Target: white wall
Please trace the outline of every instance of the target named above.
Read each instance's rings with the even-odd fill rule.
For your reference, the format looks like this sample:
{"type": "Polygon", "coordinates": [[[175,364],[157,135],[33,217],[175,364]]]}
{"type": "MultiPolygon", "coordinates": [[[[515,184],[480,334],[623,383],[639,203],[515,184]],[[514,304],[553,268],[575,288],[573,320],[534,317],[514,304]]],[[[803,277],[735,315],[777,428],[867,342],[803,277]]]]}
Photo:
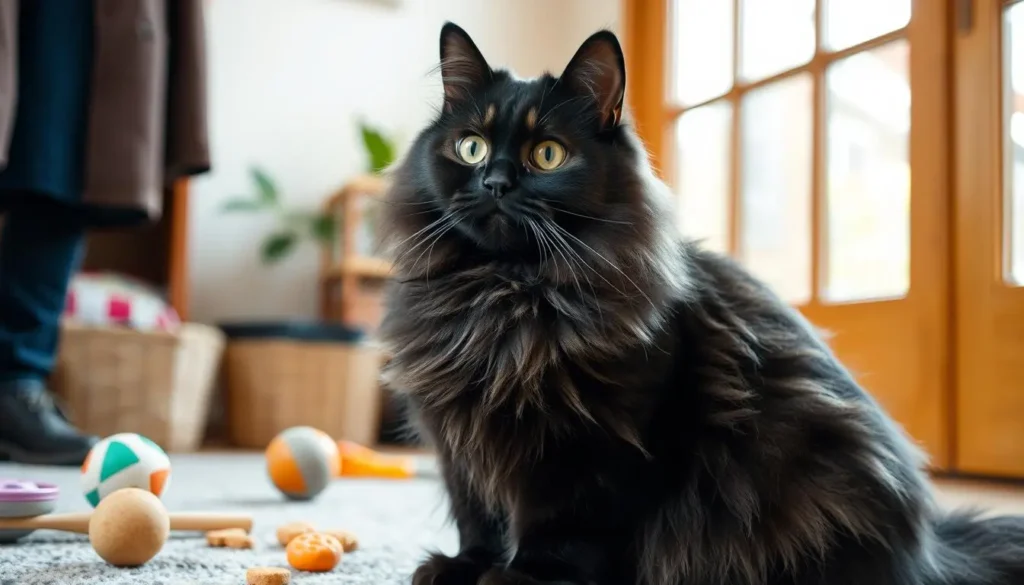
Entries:
{"type": "Polygon", "coordinates": [[[251,192],[247,170],[252,163],[265,167],[281,186],[289,204],[312,208],[365,164],[354,121],[358,115],[393,132],[405,145],[431,115],[440,97],[439,79],[429,75],[437,60],[438,32],[444,20],[452,20],[467,30],[493,65],[510,67],[522,76],[533,76],[546,69],[559,72],[582,40],[600,27],[619,28],[619,0],[215,0],[208,3],[211,144],[214,170],[193,183],[190,254],[193,319],[207,321],[248,318],[313,317],[316,313],[317,252],[309,243],[281,264],[269,268],[258,261],[258,248],[270,222],[254,216],[220,214],[219,208],[227,198],[251,192]]]}

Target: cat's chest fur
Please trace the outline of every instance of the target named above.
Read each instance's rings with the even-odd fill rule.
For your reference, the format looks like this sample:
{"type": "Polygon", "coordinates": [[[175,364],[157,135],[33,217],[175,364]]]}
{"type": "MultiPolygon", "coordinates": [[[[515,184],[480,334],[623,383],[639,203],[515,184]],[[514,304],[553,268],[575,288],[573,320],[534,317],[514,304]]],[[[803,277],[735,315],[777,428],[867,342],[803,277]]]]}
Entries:
{"type": "Polygon", "coordinates": [[[578,291],[491,275],[480,279],[460,278],[430,285],[418,284],[393,293],[403,297],[404,317],[400,322],[386,322],[383,331],[393,357],[385,369],[385,382],[410,396],[421,423],[434,441],[458,461],[469,481],[493,508],[510,509],[517,495],[509,477],[523,477],[522,470],[535,467],[544,452],[560,440],[598,429],[624,436],[625,442],[635,441],[631,428],[621,428],[620,400],[625,394],[606,375],[607,365],[622,348],[614,342],[628,332],[633,340],[647,333],[649,325],[632,313],[590,302],[578,291]]]}
{"type": "Polygon", "coordinates": [[[585,337],[593,327],[588,309],[556,287],[491,274],[487,279],[475,280],[460,278],[441,283],[414,285],[401,292],[408,302],[406,312],[416,316],[402,324],[386,324],[385,333],[393,358],[385,371],[386,378],[398,388],[413,395],[425,404],[436,405],[457,401],[488,411],[513,403],[518,410],[546,405],[542,387],[568,383],[569,367],[585,358],[589,344],[585,337]]]}

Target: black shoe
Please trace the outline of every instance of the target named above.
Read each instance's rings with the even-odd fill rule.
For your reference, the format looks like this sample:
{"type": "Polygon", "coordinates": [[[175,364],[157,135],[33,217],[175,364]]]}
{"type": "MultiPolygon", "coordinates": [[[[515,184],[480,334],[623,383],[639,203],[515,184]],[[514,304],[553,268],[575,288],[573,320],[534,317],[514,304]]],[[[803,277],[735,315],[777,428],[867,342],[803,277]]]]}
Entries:
{"type": "Polygon", "coordinates": [[[98,438],[82,433],[72,426],[57,405],[42,382],[21,382],[0,386],[0,458],[6,458],[19,463],[49,465],[81,465],[98,438]]]}

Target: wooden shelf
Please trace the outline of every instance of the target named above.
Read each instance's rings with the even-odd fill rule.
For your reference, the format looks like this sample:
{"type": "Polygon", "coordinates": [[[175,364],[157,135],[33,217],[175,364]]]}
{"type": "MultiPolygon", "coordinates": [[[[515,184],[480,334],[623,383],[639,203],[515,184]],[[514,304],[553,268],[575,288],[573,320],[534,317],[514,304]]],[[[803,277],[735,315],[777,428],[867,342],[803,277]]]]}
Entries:
{"type": "Polygon", "coordinates": [[[354,257],[345,259],[340,266],[333,267],[327,273],[328,278],[340,278],[346,276],[351,276],[363,278],[385,279],[390,277],[392,268],[391,264],[385,260],[374,258],[354,257]]]}
{"type": "Polygon", "coordinates": [[[363,175],[351,178],[344,186],[324,201],[323,208],[339,222],[340,237],[339,246],[323,252],[320,275],[321,317],[328,320],[336,321],[373,330],[381,320],[382,302],[381,295],[384,281],[390,277],[392,266],[388,261],[370,256],[356,242],[360,225],[367,220],[366,212],[368,200],[373,200],[383,196],[386,191],[386,181],[378,175],[363,175]]]}
{"type": "Polygon", "coordinates": [[[382,197],[386,189],[386,183],[384,179],[375,175],[359,175],[354,177],[340,189],[324,201],[323,207],[326,209],[335,209],[342,208],[346,204],[348,200],[354,197],[368,196],[376,198],[382,197]]]}

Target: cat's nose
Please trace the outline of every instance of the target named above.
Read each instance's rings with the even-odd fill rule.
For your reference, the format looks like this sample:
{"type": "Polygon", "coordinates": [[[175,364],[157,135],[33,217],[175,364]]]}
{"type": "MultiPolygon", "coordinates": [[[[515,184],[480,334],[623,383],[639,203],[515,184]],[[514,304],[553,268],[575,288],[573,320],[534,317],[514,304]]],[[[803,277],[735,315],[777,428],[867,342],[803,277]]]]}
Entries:
{"type": "Polygon", "coordinates": [[[483,182],[485,188],[489,190],[492,195],[496,198],[501,198],[508,192],[511,187],[511,182],[506,176],[488,176],[483,182]]]}
{"type": "Polygon", "coordinates": [[[488,170],[482,182],[483,186],[496,198],[501,198],[515,187],[515,169],[504,160],[496,160],[488,170]]]}

